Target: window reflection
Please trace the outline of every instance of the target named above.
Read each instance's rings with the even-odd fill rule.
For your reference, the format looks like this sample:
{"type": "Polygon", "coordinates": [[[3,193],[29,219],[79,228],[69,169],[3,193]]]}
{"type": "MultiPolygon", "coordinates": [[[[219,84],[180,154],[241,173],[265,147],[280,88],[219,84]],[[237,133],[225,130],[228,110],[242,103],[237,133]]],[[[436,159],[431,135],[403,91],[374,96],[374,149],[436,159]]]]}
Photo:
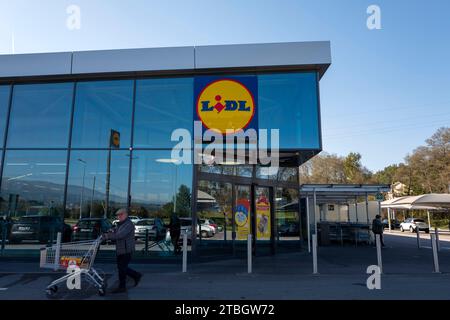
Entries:
{"type": "Polygon", "coordinates": [[[3,148],[4,139],[5,127],[6,129],[7,113],[9,104],[9,100],[11,87],[9,86],[0,86],[0,148],[3,148]]]}
{"type": "Polygon", "coordinates": [[[110,167],[108,171],[108,162],[109,150],[94,151],[72,151],[70,162],[66,206],[66,217],[73,220],[86,217],[103,217],[112,218],[115,212],[119,209],[127,206],[128,177],[129,169],[130,152],[123,150],[111,150],[111,156],[110,167]],[[109,178],[110,182],[109,193],[107,188],[108,172],[110,172],[109,178]]]}
{"type": "Polygon", "coordinates": [[[62,216],[62,209],[64,194],[64,189],[67,151],[7,151],[5,159],[1,190],[2,204],[2,215],[6,215],[12,217],[18,217],[28,215],[41,215],[62,216]]]}
{"type": "Polygon", "coordinates": [[[180,128],[192,131],[193,123],[193,112],[192,108],[193,98],[193,78],[168,78],[164,79],[158,79],[138,80],[136,90],[135,132],[134,145],[136,147],[159,148],[157,147],[166,148],[172,147],[177,143],[171,141],[171,135],[174,130],[180,128]]]}
{"type": "Polygon", "coordinates": [[[308,148],[315,149],[319,148],[319,128],[317,92],[316,73],[294,73],[290,74],[258,75],[259,115],[259,127],[266,129],[280,129],[280,148],[289,149],[308,148]]]}
{"type": "Polygon", "coordinates": [[[120,148],[129,148],[131,141],[131,125],[133,98],[133,80],[121,80],[119,81],[103,81],[81,82],[77,84],[72,140],[72,147],[79,148],[108,148],[110,140],[110,131],[114,130],[120,133],[120,148]]]}
{"type": "Polygon", "coordinates": [[[298,192],[296,189],[280,188],[276,188],[276,197],[275,201],[276,207],[276,215],[275,215],[277,227],[277,240],[279,241],[300,240],[300,228],[299,211],[298,192]]]}
{"type": "Polygon", "coordinates": [[[294,182],[294,183],[298,182],[298,167],[273,167],[261,166],[257,166],[256,173],[257,178],[262,179],[266,179],[283,182],[294,182]]]}
{"type": "Polygon", "coordinates": [[[170,151],[135,151],[133,154],[133,161],[131,187],[131,210],[133,215],[137,215],[143,217],[157,217],[162,219],[168,225],[170,217],[174,211],[179,217],[191,217],[191,203],[192,165],[178,164],[172,160],[170,151]]]}
{"type": "Polygon", "coordinates": [[[53,83],[51,84],[15,85],[13,92],[12,104],[7,147],[13,147],[62,148],[67,147],[69,134],[73,89],[73,83],[53,83]]]}
{"type": "Polygon", "coordinates": [[[232,240],[233,222],[232,197],[232,187],[231,183],[224,183],[212,181],[206,181],[202,180],[198,182],[197,199],[197,216],[200,223],[202,240],[222,240],[226,242],[232,240]]]}

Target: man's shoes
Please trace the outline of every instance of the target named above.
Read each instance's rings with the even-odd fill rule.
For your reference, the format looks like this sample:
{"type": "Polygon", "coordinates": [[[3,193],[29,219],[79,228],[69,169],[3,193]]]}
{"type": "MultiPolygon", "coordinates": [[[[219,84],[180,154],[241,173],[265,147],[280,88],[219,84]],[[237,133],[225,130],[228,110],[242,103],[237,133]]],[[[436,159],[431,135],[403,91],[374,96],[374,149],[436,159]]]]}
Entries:
{"type": "Polygon", "coordinates": [[[125,288],[120,287],[113,289],[111,292],[112,294],[125,293],[127,292],[127,289],[125,288]]]}
{"type": "Polygon", "coordinates": [[[142,277],[142,274],[139,274],[134,280],[135,282],[135,286],[134,284],[135,287],[138,286],[139,283],[142,277]]]}

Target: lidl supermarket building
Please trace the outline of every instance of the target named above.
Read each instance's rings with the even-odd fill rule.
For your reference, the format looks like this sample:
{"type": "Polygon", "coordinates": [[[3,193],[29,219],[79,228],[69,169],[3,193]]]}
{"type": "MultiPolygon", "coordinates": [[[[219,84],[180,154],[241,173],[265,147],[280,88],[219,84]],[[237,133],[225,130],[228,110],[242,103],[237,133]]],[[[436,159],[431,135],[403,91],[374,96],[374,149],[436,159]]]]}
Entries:
{"type": "MultiPolygon", "coordinates": [[[[128,207],[132,215],[155,219],[157,235],[163,237],[163,228],[159,223],[167,224],[173,212],[182,218],[183,227],[201,225],[190,229],[199,236],[193,237],[192,250],[199,254],[225,254],[238,252],[247,233],[253,234],[256,253],[299,248],[306,235],[306,219],[299,193],[299,166],[322,150],[319,90],[319,81],[331,63],[330,42],[325,42],[286,43],[208,46],[12,55],[0,55],[0,152],[1,214],[8,220],[16,223],[24,216],[50,216],[64,218],[66,223],[73,226],[82,218],[104,217],[112,221],[117,208],[128,207]],[[265,165],[235,161],[210,164],[181,164],[173,160],[172,154],[179,141],[172,141],[173,131],[183,129],[193,135],[194,121],[203,122],[203,130],[224,122],[231,114],[236,124],[233,129],[279,129],[280,168],[275,169],[265,165]]],[[[25,237],[20,245],[7,240],[12,231],[6,230],[6,249],[31,244],[25,237]]],[[[162,246],[154,246],[149,252],[157,255],[162,246]]],[[[30,232],[25,225],[17,234],[30,232]]]]}

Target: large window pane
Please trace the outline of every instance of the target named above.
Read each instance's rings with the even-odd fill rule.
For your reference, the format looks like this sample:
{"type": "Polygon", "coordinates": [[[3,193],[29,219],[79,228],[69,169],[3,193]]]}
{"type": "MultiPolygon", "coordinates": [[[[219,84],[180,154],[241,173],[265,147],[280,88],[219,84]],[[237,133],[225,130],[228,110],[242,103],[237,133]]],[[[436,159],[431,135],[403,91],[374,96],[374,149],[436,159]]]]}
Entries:
{"type": "Polygon", "coordinates": [[[280,188],[276,188],[276,197],[275,202],[276,210],[277,238],[278,243],[280,246],[280,241],[285,241],[300,240],[300,227],[298,193],[297,189],[280,188]]]}
{"type": "Polygon", "coordinates": [[[112,150],[109,162],[109,151],[105,150],[100,151],[72,151],[71,154],[66,205],[67,210],[66,213],[68,218],[73,221],[83,217],[102,217],[113,218],[116,210],[127,207],[128,176],[129,172],[129,151],[121,150],[112,150]],[[109,180],[109,193],[108,190],[108,178],[109,180]]]}
{"type": "MultiPolygon", "coordinates": [[[[149,236],[150,240],[155,241],[161,241],[165,244],[160,246],[150,245],[149,254],[173,254],[173,244],[176,244],[177,238],[176,234],[173,234],[174,238],[171,238],[172,234],[168,232],[167,226],[170,224],[173,213],[179,218],[182,232],[186,231],[188,235],[188,244],[192,242],[191,186],[192,186],[192,165],[179,164],[171,160],[171,151],[135,151],[133,155],[132,177],[131,184],[131,214],[143,218],[150,219],[151,223],[159,225],[149,236]]],[[[137,248],[144,248],[145,233],[143,238],[139,237],[137,248]]],[[[181,239],[178,239],[179,246],[181,239]]]]}
{"type": "Polygon", "coordinates": [[[132,211],[135,214],[144,217],[159,217],[163,219],[168,223],[171,213],[175,212],[182,217],[191,217],[190,199],[191,195],[192,177],[192,165],[178,164],[170,159],[171,151],[135,151],[133,154],[133,161],[131,187],[132,211]]]}
{"type": "Polygon", "coordinates": [[[8,138],[8,147],[17,147],[62,148],[67,147],[69,134],[71,110],[73,91],[73,83],[54,83],[48,84],[18,85],[14,86],[8,138]]]}
{"type": "Polygon", "coordinates": [[[171,135],[174,130],[180,128],[186,129],[192,132],[193,122],[193,78],[169,78],[165,79],[153,79],[137,81],[136,96],[135,127],[134,147],[139,147],[170,148],[176,143],[171,141],[171,135]]]}
{"type": "Polygon", "coordinates": [[[298,167],[275,167],[261,166],[257,166],[256,173],[257,178],[262,179],[267,179],[277,181],[298,183],[298,167]]]}
{"type": "Polygon", "coordinates": [[[231,183],[226,183],[200,180],[198,184],[197,197],[197,218],[200,223],[202,240],[223,240],[227,242],[232,240],[233,223],[232,196],[232,187],[231,183]],[[215,228],[215,232],[211,235],[211,225],[215,228]]]}
{"type": "Polygon", "coordinates": [[[26,215],[43,215],[62,216],[63,212],[62,207],[63,203],[67,151],[47,151],[8,151],[6,155],[1,189],[2,205],[2,215],[14,217],[18,217],[26,215]]]}
{"type": "Polygon", "coordinates": [[[9,86],[0,86],[0,148],[4,147],[3,146],[5,129],[6,125],[7,117],[7,113],[9,104],[9,100],[11,87],[9,86]]]}
{"type": "Polygon", "coordinates": [[[103,81],[81,82],[77,84],[73,131],[72,136],[72,147],[89,148],[105,148],[109,147],[111,129],[120,132],[120,148],[129,148],[131,141],[131,127],[133,96],[133,80],[122,80],[120,81],[103,81]]]}
{"type": "Polygon", "coordinates": [[[294,74],[285,74],[263,75],[258,76],[259,108],[259,128],[280,130],[280,148],[285,149],[293,149],[304,148],[319,149],[319,127],[316,73],[296,73],[294,74]]]}

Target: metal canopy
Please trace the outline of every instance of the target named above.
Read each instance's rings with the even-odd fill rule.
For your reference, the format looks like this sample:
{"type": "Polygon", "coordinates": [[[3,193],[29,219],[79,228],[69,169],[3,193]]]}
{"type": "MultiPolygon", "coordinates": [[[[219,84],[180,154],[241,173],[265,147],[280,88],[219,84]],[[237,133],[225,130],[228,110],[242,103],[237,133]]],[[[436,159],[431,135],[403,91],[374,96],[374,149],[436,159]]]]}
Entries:
{"type": "Polygon", "coordinates": [[[378,193],[390,191],[390,185],[374,185],[352,184],[304,184],[300,186],[300,193],[302,197],[306,197],[307,195],[316,194],[316,204],[331,203],[346,203],[355,201],[356,197],[370,195],[375,195],[378,193]]]}

